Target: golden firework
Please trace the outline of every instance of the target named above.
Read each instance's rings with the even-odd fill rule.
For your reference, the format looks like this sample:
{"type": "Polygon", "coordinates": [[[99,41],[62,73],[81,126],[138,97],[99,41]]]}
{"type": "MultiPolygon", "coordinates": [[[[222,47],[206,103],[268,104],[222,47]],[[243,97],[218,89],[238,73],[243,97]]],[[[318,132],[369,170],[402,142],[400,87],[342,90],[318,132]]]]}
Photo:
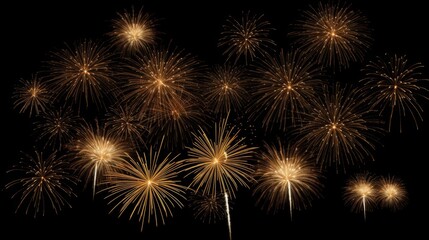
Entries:
{"type": "Polygon", "coordinates": [[[361,212],[362,210],[364,217],[365,222],[366,220],[366,216],[367,212],[372,210],[375,207],[377,198],[377,191],[376,178],[374,175],[367,173],[358,174],[349,179],[346,185],[344,195],[345,203],[351,207],[352,211],[357,212],[361,212]]]}
{"type": "Polygon", "coordinates": [[[382,207],[390,208],[394,210],[400,209],[404,207],[407,201],[407,192],[405,188],[404,184],[400,179],[393,177],[382,177],[379,181],[379,187],[378,200],[382,207]]]}
{"type": "Polygon", "coordinates": [[[23,79],[19,81],[19,85],[15,89],[13,97],[15,100],[13,104],[15,108],[20,108],[19,112],[22,113],[28,111],[30,118],[33,114],[34,111],[36,116],[40,114],[38,113],[43,113],[45,111],[48,104],[52,103],[51,96],[45,83],[41,81],[41,79],[34,75],[31,80],[25,80],[23,79]]]}

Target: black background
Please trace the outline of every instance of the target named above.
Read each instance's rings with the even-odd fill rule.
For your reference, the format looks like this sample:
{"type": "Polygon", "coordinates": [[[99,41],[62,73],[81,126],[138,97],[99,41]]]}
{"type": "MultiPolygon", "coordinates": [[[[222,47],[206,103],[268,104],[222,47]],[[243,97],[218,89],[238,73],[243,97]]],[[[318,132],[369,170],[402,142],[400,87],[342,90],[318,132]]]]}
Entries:
{"type": "MultiPolygon", "coordinates": [[[[123,1],[101,2],[76,0],[78,1],[36,2],[24,3],[16,1],[2,5],[2,34],[1,69],[2,125],[1,190],[0,231],[3,240],[21,237],[40,237],[44,239],[60,239],[67,236],[79,238],[92,237],[99,239],[153,239],[228,239],[228,229],[225,221],[212,225],[204,224],[193,218],[189,209],[175,209],[174,218],[168,218],[165,226],[146,225],[144,231],[140,233],[140,225],[135,218],[129,221],[127,215],[118,219],[116,214],[110,214],[105,200],[97,195],[93,200],[90,191],[84,191],[71,201],[73,209],[66,208],[57,216],[47,216],[35,219],[20,212],[14,213],[19,199],[10,199],[12,193],[4,190],[4,184],[9,180],[5,172],[17,161],[19,151],[32,151],[33,140],[31,120],[14,110],[11,99],[13,86],[21,78],[30,78],[32,74],[40,70],[42,61],[46,60],[48,51],[63,47],[63,43],[83,39],[104,39],[111,28],[111,20],[120,12],[133,6],[137,8],[142,7],[159,20],[158,30],[163,33],[162,38],[169,40],[209,64],[222,63],[223,58],[216,46],[224,19],[230,14],[238,16],[243,9],[264,14],[276,30],[273,34],[273,38],[279,46],[287,48],[290,41],[287,36],[289,25],[300,17],[300,10],[307,9],[309,4],[315,5],[318,1],[256,1],[252,4],[245,1],[176,2],[158,1],[123,1]]],[[[425,233],[423,226],[427,222],[427,184],[428,136],[429,104],[422,101],[425,122],[416,130],[409,118],[402,133],[394,131],[385,135],[375,154],[375,162],[368,165],[366,169],[378,175],[392,174],[402,179],[408,191],[409,200],[406,208],[397,212],[381,209],[368,213],[368,220],[364,222],[361,214],[352,213],[342,200],[342,192],[347,174],[328,173],[324,182],[323,198],[314,201],[312,207],[302,211],[295,211],[292,223],[286,210],[272,217],[258,208],[248,189],[240,189],[237,199],[232,203],[232,229],[233,239],[272,239],[305,238],[312,235],[319,237],[354,237],[387,236],[402,233],[412,236],[425,233]]],[[[424,1],[410,0],[406,1],[350,1],[353,8],[358,9],[367,16],[373,29],[374,43],[368,51],[367,59],[387,52],[406,54],[411,62],[421,62],[429,67],[429,56],[428,17],[424,1]]],[[[341,74],[337,77],[352,82],[360,78],[360,72],[352,69],[341,74]]],[[[424,71],[424,76],[429,77],[427,66],[424,71]]]]}

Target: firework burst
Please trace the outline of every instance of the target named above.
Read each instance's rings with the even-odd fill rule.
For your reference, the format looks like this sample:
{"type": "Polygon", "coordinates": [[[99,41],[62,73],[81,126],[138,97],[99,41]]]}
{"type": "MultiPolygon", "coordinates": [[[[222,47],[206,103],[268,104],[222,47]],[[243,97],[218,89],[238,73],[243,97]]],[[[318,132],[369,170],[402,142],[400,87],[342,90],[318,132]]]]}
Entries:
{"type": "Polygon", "coordinates": [[[367,212],[373,210],[371,209],[375,207],[377,198],[376,179],[374,175],[367,173],[362,174],[358,174],[349,179],[346,185],[344,194],[345,204],[351,207],[352,211],[357,212],[361,212],[362,210],[364,217],[365,222],[366,220],[366,216],[367,212]]]}
{"type": "Polygon", "coordinates": [[[143,11],[142,7],[137,13],[132,7],[131,11],[125,11],[122,13],[118,13],[118,18],[113,21],[113,31],[109,34],[112,38],[114,44],[120,48],[124,52],[130,53],[131,52],[136,52],[140,50],[145,50],[151,45],[155,43],[157,32],[155,29],[156,24],[156,20],[149,14],[143,11]]]}
{"type": "Polygon", "coordinates": [[[370,36],[371,31],[368,26],[367,18],[358,11],[352,9],[351,5],[338,3],[337,4],[320,2],[318,7],[310,6],[309,10],[303,12],[303,19],[294,24],[294,30],[289,34],[293,37],[296,37],[296,42],[303,51],[313,56],[320,65],[331,67],[340,67],[348,68],[351,62],[355,62],[363,60],[364,55],[372,40],[370,36]]]}
{"type": "Polygon", "coordinates": [[[76,154],[76,159],[75,164],[80,173],[81,176],[85,176],[87,185],[92,180],[93,194],[95,195],[96,186],[101,182],[105,175],[105,174],[114,170],[125,161],[122,160],[126,157],[127,146],[119,139],[97,125],[96,130],[88,124],[87,125],[78,130],[77,136],[72,147],[76,154]]]}
{"type": "Polygon", "coordinates": [[[119,139],[130,142],[134,145],[133,146],[138,148],[141,144],[146,145],[142,135],[149,132],[148,121],[137,112],[133,111],[128,105],[123,106],[119,104],[114,105],[116,106],[110,107],[110,111],[106,115],[106,128],[119,139]]]}
{"type": "Polygon", "coordinates": [[[322,96],[312,101],[312,111],[303,113],[302,126],[297,129],[297,133],[299,136],[298,144],[314,154],[316,157],[316,162],[322,167],[335,165],[337,171],[341,165],[345,171],[346,166],[355,164],[361,162],[366,159],[373,159],[372,154],[370,150],[374,150],[377,137],[382,133],[382,129],[378,125],[379,121],[372,117],[372,111],[368,110],[365,103],[357,100],[357,91],[349,89],[346,87],[343,88],[337,83],[334,88],[330,90],[326,86],[322,96]]]}
{"type": "Polygon", "coordinates": [[[255,174],[256,184],[254,191],[254,195],[258,195],[256,202],[269,212],[275,213],[279,210],[284,209],[289,203],[289,213],[292,221],[292,209],[297,209],[304,208],[310,205],[312,200],[320,196],[322,185],[320,180],[322,175],[309,160],[303,155],[298,152],[297,148],[288,147],[284,147],[280,144],[276,146],[265,144],[265,150],[261,155],[255,174]]]}
{"type": "Polygon", "coordinates": [[[403,208],[405,206],[407,199],[407,192],[403,183],[400,179],[388,176],[390,177],[381,177],[379,181],[379,186],[378,201],[382,207],[390,208],[396,210],[403,208]]]}
{"type": "Polygon", "coordinates": [[[207,79],[208,81],[203,90],[203,97],[212,108],[214,113],[225,115],[230,112],[239,112],[247,100],[248,94],[246,89],[244,68],[227,64],[222,66],[218,65],[214,66],[212,71],[208,75],[207,79]]]}
{"type": "Polygon", "coordinates": [[[381,115],[387,112],[389,116],[388,130],[391,130],[393,115],[399,115],[399,128],[402,132],[402,117],[410,116],[413,118],[416,128],[418,128],[418,123],[423,120],[422,114],[423,109],[419,104],[418,98],[429,99],[428,95],[429,89],[422,85],[429,80],[422,78],[423,65],[421,63],[409,64],[406,56],[390,55],[386,54],[385,58],[377,57],[376,61],[371,61],[363,70],[367,76],[359,82],[364,83],[363,92],[369,100],[372,108],[379,110],[381,115]]]}
{"type": "Polygon", "coordinates": [[[169,136],[166,140],[166,146],[173,148],[183,148],[192,137],[191,133],[195,130],[195,126],[201,125],[204,123],[202,111],[199,104],[190,99],[180,98],[175,98],[174,101],[168,102],[167,104],[154,108],[150,111],[151,115],[149,120],[152,131],[150,135],[151,140],[159,140],[159,136],[169,136]]]}
{"type": "Polygon", "coordinates": [[[39,117],[42,117],[36,123],[35,130],[38,134],[38,142],[45,142],[45,147],[50,146],[55,147],[61,150],[65,144],[67,145],[76,134],[76,129],[79,121],[78,117],[74,115],[72,109],[69,107],[64,109],[60,108],[57,110],[49,109],[39,117]]]}
{"type": "Polygon", "coordinates": [[[310,103],[315,97],[316,88],[320,87],[321,83],[319,69],[315,67],[305,55],[299,54],[296,50],[285,54],[282,49],[278,57],[266,56],[257,66],[255,70],[254,89],[254,108],[251,108],[251,115],[258,116],[263,115],[263,125],[266,130],[270,129],[274,126],[278,126],[285,131],[289,120],[293,125],[300,116],[300,112],[306,111],[309,107],[310,103]]]}
{"type": "Polygon", "coordinates": [[[225,219],[226,215],[225,208],[225,201],[224,194],[218,194],[214,195],[210,194],[202,194],[199,192],[195,192],[190,196],[192,196],[190,200],[192,209],[194,213],[194,217],[201,220],[202,222],[215,223],[218,221],[225,219]]]}
{"type": "Polygon", "coordinates": [[[243,56],[246,64],[250,61],[257,57],[257,54],[265,54],[275,45],[274,41],[269,38],[270,31],[273,30],[269,21],[265,20],[263,14],[258,15],[256,14],[251,14],[249,10],[247,13],[242,12],[241,19],[237,19],[231,16],[227,18],[226,22],[223,26],[223,30],[221,33],[221,37],[218,43],[218,47],[225,49],[223,54],[227,56],[227,61],[235,56],[235,63],[243,56]]]}
{"type": "Polygon", "coordinates": [[[159,109],[163,106],[173,103],[179,98],[183,97],[189,99],[194,99],[195,84],[194,79],[197,75],[196,67],[197,63],[196,59],[187,54],[182,51],[172,50],[168,48],[165,50],[157,50],[153,49],[130,60],[129,64],[127,64],[123,76],[127,82],[124,88],[124,101],[129,102],[130,106],[144,114],[149,109],[159,109]]]}
{"type": "Polygon", "coordinates": [[[23,79],[19,81],[19,85],[15,89],[13,97],[15,100],[13,104],[15,108],[20,108],[19,112],[22,113],[28,111],[30,118],[35,111],[35,115],[40,115],[38,114],[46,110],[47,105],[51,103],[51,97],[48,91],[46,84],[41,81],[35,74],[31,80],[25,80],[23,79]]]}
{"type": "Polygon", "coordinates": [[[186,176],[193,175],[193,179],[189,186],[193,187],[196,186],[196,191],[202,190],[203,194],[215,194],[228,192],[233,198],[239,185],[249,187],[248,182],[251,178],[250,174],[253,172],[252,165],[248,162],[252,157],[255,147],[248,147],[242,143],[244,139],[238,137],[239,131],[233,134],[234,128],[227,130],[227,117],[215,125],[215,135],[214,140],[208,137],[208,136],[201,127],[197,134],[193,133],[195,139],[193,147],[188,147],[188,153],[189,157],[185,162],[186,167],[185,171],[189,172],[186,176]]]}
{"type": "Polygon", "coordinates": [[[7,172],[14,172],[18,174],[16,179],[6,184],[6,189],[13,188],[17,189],[12,198],[19,196],[21,199],[16,210],[17,211],[21,208],[25,208],[25,215],[34,209],[34,218],[39,214],[45,215],[46,210],[52,209],[56,215],[60,212],[63,206],[71,207],[69,202],[69,198],[76,196],[73,191],[72,187],[76,184],[76,180],[71,173],[68,163],[63,156],[57,156],[57,152],[51,153],[48,157],[44,157],[42,152],[35,151],[35,155],[24,154],[19,163],[7,172]]]}
{"type": "Polygon", "coordinates": [[[49,67],[49,75],[48,82],[51,91],[55,93],[55,97],[64,97],[64,99],[78,105],[79,109],[83,103],[86,108],[92,103],[99,107],[104,105],[106,100],[115,96],[116,83],[112,76],[112,71],[111,67],[112,63],[112,54],[109,48],[103,45],[90,40],[84,40],[72,46],[68,45],[64,48],[56,52],[52,52],[52,60],[48,61],[49,67]]]}
{"type": "Polygon", "coordinates": [[[137,157],[132,157],[127,154],[127,157],[116,171],[109,172],[109,185],[106,189],[110,194],[106,197],[110,199],[109,204],[114,204],[112,210],[119,209],[119,217],[130,209],[130,219],[136,214],[141,224],[141,232],[145,223],[149,224],[153,220],[157,227],[160,220],[165,225],[165,218],[173,215],[172,208],[177,207],[183,207],[182,200],[185,199],[184,192],[186,187],[181,185],[177,175],[180,170],[182,165],[182,161],[175,161],[177,156],[170,159],[170,154],[167,154],[164,158],[160,158],[160,154],[162,146],[162,140],[158,151],[153,151],[152,146],[150,147],[148,155],[144,154],[142,158],[137,152],[137,157]]]}

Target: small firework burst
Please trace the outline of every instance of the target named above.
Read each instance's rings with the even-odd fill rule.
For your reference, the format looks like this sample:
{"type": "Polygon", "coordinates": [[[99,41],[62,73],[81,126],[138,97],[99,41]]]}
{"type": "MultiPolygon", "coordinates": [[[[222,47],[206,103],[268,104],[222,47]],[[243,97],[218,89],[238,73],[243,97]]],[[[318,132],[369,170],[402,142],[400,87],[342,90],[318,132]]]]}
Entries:
{"type": "Polygon", "coordinates": [[[132,143],[135,148],[139,148],[141,144],[145,145],[145,142],[143,138],[143,135],[149,132],[148,121],[137,112],[133,111],[128,105],[123,106],[119,104],[109,108],[111,109],[106,115],[107,119],[105,124],[109,131],[118,138],[124,141],[132,143]]]}
{"type": "Polygon", "coordinates": [[[182,165],[182,161],[175,161],[177,156],[170,159],[170,153],[163,158],[160,157],[162,145],[162,140],[159,149],[154,151],[151,145],[148,155],[144,153],[142,158],[137,152],[137,157],[132,157],[127,154],[127,157],[116,171],[108,172],[109,184],[105,189],[110,193],[106,198],[110,198],[109,204],[114,204],[112,210],[119,209],[119,216],[130,210],[130,219],[136,215],[141,223],[141,232],[145,224],[148,224],[154,220],[157,227],[160,220],[165,225],[165,218],[173,216],[172,209],[176,207],[183,207],[184,196],[186,187],[181,184],[178,175],[182,165]]]}
{"type": "Polygon", "coordinates": [[[275,213],[289,205],[289,213],[292,220],[292,209],[297,209],[304,208],[310,205],[312,200],[321,196],[321,192],[322,184],[320,180],[322,176],[313,163],[310,162],[304,155],[299,153],[297,148],[290,147],[284,147],[281,143],[277,146],[265,144],[265,151],[261,153],[260,159],[255,174],[256,186],[254,190],[254,195],[258,195],[257,203],[269,212],[275,213]]]}
{"type": "Polygon", "coordinates": [[[38,134],[38,142],[45,142],[45,147],[51,146],[60,150],[71,141],[71,140],[76,134],[76,130],[79,120],[77,116],[73,114],[72,108],[69,107],[65,108],[60,107],[58,110],[48,109],[45,113],[41,114],[40,119],[36,123],[35,130],[38,134]]]}
{"type": "Polygon", "coordinates": [[[293,126],[300,117],[300,112],[305,112],[309,107],[311,102],[315,97],[316,89],[321,87],[320,73],[319,68],[315,67],[307,57],[294,50],[284,54],[282,49],[279,56],[267,56],[256,66],[255,73],[253,88],[253,96],[254,108],[250,108],[252,116],[258,117],[262,115],[263,121],[263,126],[266,130],[271,129],[275,126],[285,130],[289,121],[293,126]]]}
{"type": "Polygon", "coordinates": [[[260,54],[267,54],[270,49],[276,45],[273,40],[269,38],[270,31],[273,30],[269,21],[265,20],[263,14],[251,14],[249,10],[247,13],[242,12],[240,20],[231,16],[228,17],[221,33],[221,38],[219,39],[218,46],[225,49],[223,54],[227,56],[227,60],[235,57],[235,63],[243,56],[246,64],[250,61],[252,61],[260,54]]]}
{"type": "Polygon", "coordinates": [[[34,218],[40,214],[45,215],[46,210],[53,210],[56,215],[61,211],[63,206],[71,207],[68,199],[76,196],[73,191],[73,187],[76,183],[77,179],[72,175],[68,163],[63,156],[57,156],[57,152],[51,153],[48,157],[44,157],[42,152],[36,150],[34,155],[24,154],[19,163],[7,172],[15,172],[17,178],[5,185],[6,189],[13,188],[17,189],[12,198],[19,196],[21,199],[16,210],[17,211],[21,208],[25,208],[25,215],[34,210],[34,218]]]}
{"type": "Polygon", "coordinates": [[[113,31],[109,34],[112,38],[115,45],[120,48],[124,52],[129,53],[133,53],[137,52],[141,50],[145,50],[151,45],[155,43],[157,32],[155,28],[156,24],[156,20],[150,14],[146,12],[141,8],[137,13],[132,7],[131,11],[126,11],[117,14],[118,18],[113,20],[113,31]]]}
{"type": "Polygon", "coordinates": [[[371,61],[363,70],[365,73],[366,77],[360,81],[364,86],[362,90],[366,97],[369,100],[371,107],[380,111],[380,115],[387,112],[389,119],[388,129],[391,130],[393,116],[396,115],[399,117],[399,130],[402,131],[402,117],[411,116],[417,129],[419,122],[423,121],[422,115],[423,109],[420,105],[418,99],[420,98],[428,100],[429,89],[422,85],[429,80],[422,77],[423,66],[421,63],[409,64],[406,56],[390,55],[386,54],[385,58],[377,57],[375,61],[371,61]]]}
{"type": "Polygon", "coordinates": [[[19,85],[15,89],[13,97],[15,100],[13,104],[15,108],[19,108],[19,112],[22,113],[28,111],[30,118],[35,112],[35,115],[38,115],[46,110],[47,105],[52,102],[51,96],[45,83],[41,81],[42,80],[35,75],[29,80],[25,80],[23,79],[19,81],[19,85]]]}
{"type": "Polygon", "coordinates": [[[225,199],[224,194],[214,194],[216,195],[208,194],[202,194],[199,192],[194,192],[191,196],[191,206],[194,213],[194,217],[200,220],[204,223],[206,222],[210,224],[222,220],[226,219],[225,203],[225,199]]]}
{"type": "Polygon", "coordinates": [[[381,177],[379,181],[378,201],[382,207],[389,208],[393,210],[398,210],[404,207],[407,201],[407,192],[405,188],[404,184],[400,179],[393,177],[381,177]]]}
{"type": "Polygon", "coordinates": [[[364,217],[365,222],[366,220],[367,212],[372,210],[375,207],[377,198],[377,189],[376,178],[374,175],[367,173],[358,174],[349,179],[346,185],[344,194],[345,204],[350,206],[352,211],[357,212],[361,212],[362,210],[364,217]]]}
{"type": "Polygon", "coordinates": [[[352,9],[351,5],[338,3],[322,3],[321,1],[317,7],[310,6],[309,10],[303,12],[303,18],[293,25],[295,29],[289,34],[293,37],[296,37],[296,42],[300,47],[301,50],[313,56],[317,61],[321,65],[334,68],[348,68],[351,62],[355,62],[362,61],[365,53],[372,41],[370,34],[371,32],[367,18],[357,10],[352,9]]]}
{"type": "Polygon", "coordinates": [[[48,62],[49,66],[49,77],[47,78],[50,90],[54,93],[56,98],[63,97],[65,100],[78,105],[79,109],[83,106],[88,107],[91,102],[98,107],[105,105],[106,100],[115,96],[116,83],[112,76],[112,54],[108,47],[100,43],[89,40],[84,40],[72,46],[68,45],[64,48],[56,52],[52,52],[52,59],[48,62]]]}
{"type": "Polygon", "coordinates": [[[228,113],[239,112],[247,101],[248,95],[246,88],[244,68],[228,64],[222,65],[224,66],[217,65],[213,67],[212,71],[208,74],[207,79],[208,81],[203,90],[202,94],[208,105],[212,107],[214,113],[226,115],[228,113]]]}

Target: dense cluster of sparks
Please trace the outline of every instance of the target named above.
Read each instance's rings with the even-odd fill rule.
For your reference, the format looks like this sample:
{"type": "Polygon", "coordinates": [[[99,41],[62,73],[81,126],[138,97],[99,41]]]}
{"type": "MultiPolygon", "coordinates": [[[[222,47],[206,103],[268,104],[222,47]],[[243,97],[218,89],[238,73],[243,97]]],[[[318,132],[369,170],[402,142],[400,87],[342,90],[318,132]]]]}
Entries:
{"type": "MultiPolygon", "coordinates": [[[[428,98],[421,74],[422,63],[409,64],[405,56],[394,55],[386,60],[379,58],[363,67],[364,76],[361,88],[347,88],[338,83],[330,84],[322,79],[322,69],[348,68],[351,62],[361,61],[371,41],[366,18],[348,5],[319,3],[318,7],[307,10],[290,35],[297,38],[293,49],[272,54],[276,44],[268,35],[273,29],[264,16],[243,12],[241,18],[228,17],[217,45],[226,57],[225,63],[204,69],[196,57],[169,45],[165,49],[157,44],[156,20],[142,8],[138,11],[123,11],[113,22],[113,30],[109,33],[111,44],[85,40],[51,53],[46,71],[18,83],[13,96],[15,109],[37,119],[35,130],[43,150],[53,152],[46,158],[37,150],[35,156],[26,155],[11,171],[21,174],[6,185],[6,189],[16,189],[13,196],[21,196],[17,209],[25,208],[26,214],[34,209],[34,216],[50,207],[57,214],[63,205],[70,205],[67,199],[75,195],[72,189],[78,178],[68,171],[72,168],[85,183],[92,186],[93,195],[105,193],[113,212],[118,209],[120,217],[129,211],[129,218],[138,217],[142,231],[145,224],[165,224],[165,218],[173,216],[173,208],[183,208],[189,189],[195,217],[209,223],[227,219],[231,239],[230,201],[234,199],[240,187],[250,188],[253,183],[256,203],[269,212],[277,213],[287,207],[292,220],[292,210],[309,207],[312,201],[322,195],[321,169],[331,165],[345,170],[357,164],[373,159],[372,152],[375,148],[378,136],[384,129],[376,117],[387,112],[389,119],[388,130],[392,129],[392,117],[410,115],[416,124],[422,119],[422,108],[417,98],[428,98]],[[275,146],[265,139],[265,150],[247,144],[238,127],[227,122],[231,116],[252,121],[266,133],[270,131],[286,136],[286,130],[292,129],[297,147],[275,146]],[[180,160],[182,151],[187,151],[187,157],[180,160]],[[118,60],[115,50],[124,53],[118,60]],[[171,153],[179,153],[174,157],[170,157],[171,153]]],[[[407,192],[402,181],[392,177],[378,179],[370,174],[361,174],[350,179],[345,188],[344,201],[355,211],[362,211],[364,215],[378,204],[397,210],[404,206],[407,199],[407,192]]]]}

